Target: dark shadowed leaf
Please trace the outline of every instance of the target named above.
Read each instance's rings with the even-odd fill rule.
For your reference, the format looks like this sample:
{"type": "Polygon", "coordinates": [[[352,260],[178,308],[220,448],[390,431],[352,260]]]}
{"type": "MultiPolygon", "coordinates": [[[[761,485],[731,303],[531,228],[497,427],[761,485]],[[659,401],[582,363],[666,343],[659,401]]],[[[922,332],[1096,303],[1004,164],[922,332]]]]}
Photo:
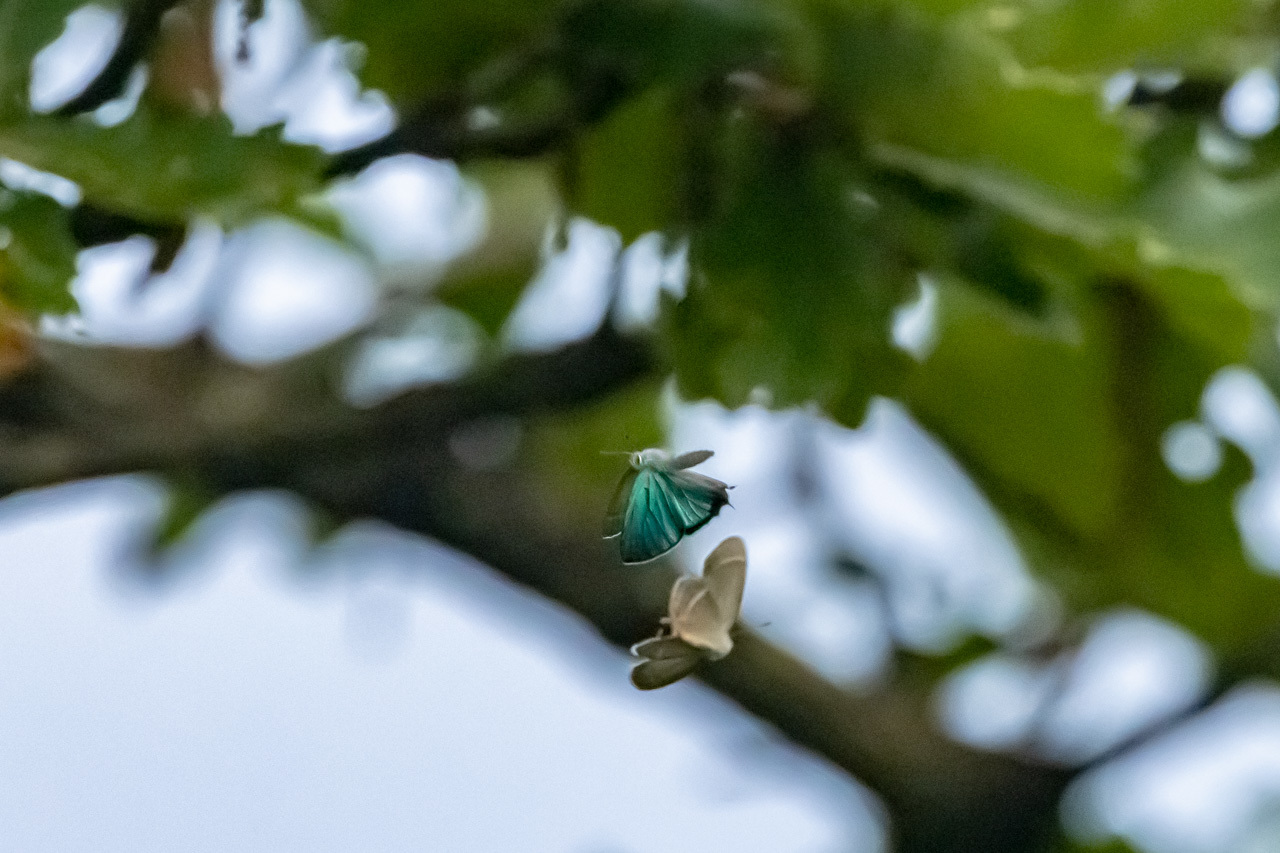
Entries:
{"type": "Polygon", "coordinates": [[[749,134],[738,152],[724,157],[734,164],[721,180],[720,207],[693,241],[691,290],[685,300],[666,311],[667,331],[682,395],[694,398],[712,395],[732,407],[744,404],[758,387],[775,406],[815,402],[847,423],[857,424],[872,393],[892,393],[907,357],[891,344],[890,320],[893,309],[909,295],[913,282],[897,257],[878,244],[858,202],[856,172],[836,153],[816,153],[786,140],[749,134]]]}
{"type": "Polygon", "coordinates": [[[68,288],[75,273],[77,246],[71,236],[68,211],[50,197],[0,188],[0,302],[24,312],[61,314],[73,311],[78,307],[68,288]]]}

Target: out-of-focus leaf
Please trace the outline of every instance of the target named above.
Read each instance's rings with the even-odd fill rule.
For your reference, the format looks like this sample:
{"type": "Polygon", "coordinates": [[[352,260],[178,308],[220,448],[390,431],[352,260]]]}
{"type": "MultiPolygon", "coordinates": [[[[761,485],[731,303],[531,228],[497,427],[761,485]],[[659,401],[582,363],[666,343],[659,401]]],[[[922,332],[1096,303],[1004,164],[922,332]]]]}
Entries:
{"type": "MultiPolygon", "coordinates": [[[[1273,583],[1248,565],[1232,513],[1233,496],[1250,474],[1242,456],[1231,452],[1218,474],[1204,483],[1185,483],[1168,470],[1161,456],[1161,436],[1171,424],[1197,416],[1206,379],[1240,353],[1167,310],[1152,295],[1153,289],[1205,283],[1192,277],[1175,284],[1104,279],[1086,291],[1071,320],[1036,322],[992,298],[952,282],[941,286],[938,340],[933,352],[912,376],[903,395],[919,419],[948,444],[1028,542],[1039,566],[1053,579],[1075,609],[1084,612],[1126,601],[1181,622],[1221,649],[1237,649],[1280,614],[1280,602],[1266,592],[1273,583]]],[[[1243,337],[1253,326],[1236,318],[1234,337],[1243,337]]]]}
{"type": "Polygon", "coordinates": [[[1071,0],[1067,2],[1040,2],[1036,0],[904,0],[908,5],[935,16],[954,19],[965,27],[1007,44],[1016,61],[1029,68],[1044,66],[1069,74],[1103,74],[1131,68],[1191,68],[1197,70],[1223,66],[1241,58],[1240,39],[1243,33],[1265,31],[1266,5],[1246,0],[1071,0]]]}
{"type": "Polygon", "coordinates": [[[1022,2],[987,6],[978,20],[1010,44],[1020,60],[1028,66],[1045,65],[1071,72],[1107,73],[1137,66],[1199,68],[1211,63],[1219,65],[1234,59],[1231,39],[1246,29],[1247,23],[1263,14],[1261,5],[1250,0],[1075,0],[1059,3],[1022,2]]]}
{"type": "Polygon", "coordinates": [[[1134,273],[1133,280],[1163,311],[1169,324],[1225,363],[1245,359],[1249,353],[1251,339],[1257,330],[1258,316],[1239,296],[1225,277],[1216,273],[1173,264],[1155,267],[1147,266],[1144,273],[1134,273]]]}
{"type": "Polygon", "coordinates": [[[205,512],[222,497],[197,478],[186,476],[170,479],[164,510],[152,537],[151,548],[154,555],[169,549],[186,535],[205,512]]]}
{"type": "Polygon", "coordinates": [[[75,262],[78,248],[71,235],[68,211],[48,196],[0,188],[0,302],[22,312],[63,314],[74,311],[77,306],[68,286],[75,273],[75,262]]]}
{"type": "Polygon", "coordinates": [[[1161,255],[1171,255],[1227,274],[1236,286],[1240,300],[1255,306],[1280,307],[1280,186],[1280,172],[1234,179],[1215,173],[1202,164],[1189,159],[1151,186],[1137,202],[1135,214],[1150,233],[1146,250],[1161,255]]]}
{"type": "Polygon", "coordinates": [[[437,292],[438,297],[444,304],[462,311],[478,324],[492,338],[496,338],[534,273],[534,268],[531,264],[507,269],[483,270],[468,270],[461,274],[455,273],[447,277],[437,292]]]}
{"type": "Polygon", "coordinates": [[[871,395],[892,392],[907,358],[889,342],[891,311],[905,299],[913,280],[892,252],[884,252],[851,196],[857,191],[856,174],[838,154],[814,152],[786,141],[751,135],[738,153],[724,157],[738,162],[722,179],[723,206],[691,243],[692,279],[687,297],[665,313],[665,328],[682,397],[715,397],[732,408],[748,401],[758,387],[775,406],[814,402],[845,423],[857,424],[871,395]]]}
{"type": "Polygon", "coordinates": [[[1024,72],[1002,59],[989,40],[977,37],[966,27],[944,25],[904,8],[874,4],[855,7],[832,0],[814,0],[812,13],[819,31],[828,39],[824,98],[839,108],[841,117],[873,152],[880,147],[899,148],[1034,184],[1050,197],[1079,204],[1114,202],[1128,197],[1139,169],[1123,125],[1104,115],[1095,86],[1024,72]]]}
{"type": "Polygon", "coordinates": [[[1113,516],[1120,489],[1120,437],[1110,415],[1108,367],[1089,328],[1071,328],[1070,319],[1036,321],[963,286],[943,281],[940,286],[936,344],[927,359],[914,373],[903,394],[912,409],[966,458],[973,459],[1021,492],[1047,504],[1074,528],[1087,534],[1098,533],[1113,516]]]}
{"type": "Polygon", "coordinates": [[[0,306],[0,380],[7,379],[18,374],[27,369],[37,355],[36,336],[29,319],[18,312],[6,306],[0,306]]]}
{"type": "Polygon", "coordinates": [[[651,83],[686,93],[742,67],[755,67],[765,58],[790,74],[805,74],[809,63],[807,33],[793,13],[782,12],[774,3],[752,0],[732,2],[699,0],[591,0],[567,15],[560,29],[570,82],[585,84],[603,72],[636,89],[651,83]]]}
{"type": "Polygon", "coordinates": [[[1095,843],[1088,843],[1080,841],[1070,842],[1064,842],[1059,853],[1141,853],[1137,849],[1118,839],[1111,839],[1106,841],[1099,841],[1095,843]]]}
{"type": "Polygon", "coordinates": [[[617,229],[627,244],[645,232],[666,229],[678,218],[679,183],[682,160],[680,120],[671,95],[663,90],[654,90],[635,99],[585,135],[579,147],[572,205],[576,212],[617,229]]]}
{"type": "Polygon", "coordinates": [[[458,90],[477,69],[502,57],[512,58],[548,32],[564,0],[496,0],[481,3],[456,0],[435,0],[429,3],[406,3],[401,0],[307,0],[306,4],[318,20],[323,31],[365,45],[361,78],[366,85],[382,90],[398,103],[408,103],[458,90]]]}
{"type": "Polygon", "coordinates": [[[600,451],[628,451],[663,445],[664,441],[660,421],[661,382],[644,383],[567,414],[540,416],[530,421],[521,452],[522,462],[538,473],[547,494],[557,496],[557,500],[547,500],[544,512],[578,514],[582,507],[598,507],[600,515],[592,518],[568,517],[562,521],[585,524],[598,531],[603,519],[604,508],[626,469],[626,458],[604,454],[600,451]]]}
{"type": "MultiPolygon", "coordinates": [[[[66,16],[84,4],[83,0],[5,0],[0,5],[0,118],[8,118],[25,114],[29,108],[28,100],[31,63],[40,49],[55,40],[64,28],[66,16]]],[[[119,3],[106,0],[97,4],[111,8],[117,7],[119,3]]]]}
{"type": "Polygon", "coordinates": [[[225,116],[196,117],[141,106],[127,122],[106,129],[88,122],[37,116],[0,125],[0,155],[73,180],[83,189],[86,198],[111,210],[154,222],[185,221],[200,214],[233,226],[262,213],[289,210],[300,197],[318,189],[324,158],[319,149],[283,142],[278,128],[268,128],[252,136],[235,136],[225,116]]]}

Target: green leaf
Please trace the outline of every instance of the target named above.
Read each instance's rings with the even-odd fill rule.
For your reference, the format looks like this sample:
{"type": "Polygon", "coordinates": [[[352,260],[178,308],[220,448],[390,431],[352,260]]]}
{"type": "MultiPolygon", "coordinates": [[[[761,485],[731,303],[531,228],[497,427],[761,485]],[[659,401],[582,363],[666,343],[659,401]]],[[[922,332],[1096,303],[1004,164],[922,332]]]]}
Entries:
{"type": "Polygon", "coordinates": [[[879,242],[852,195],[857,192],[856,171],[836,152],[814,152],[804,146],[750,130],[738,153],[724,156],[738,162],[719,180],[721,207],[692,241],[692,278],[687,298],[665,311],[665,338],[672,355],[681,394],[686,398],[715,397],[732,408],[749,401],[759,387],[773,405],[784,406],[813,402],[846,423],[859,423],[871,395],[892,392],[907,360],[890,342],[890,316],[915,282],[898,257],[879,242]]]}
{"type": "Polygon", "coordinates": [[[1057,77],[1025,73],[1003,59],[993,43],[962,26],[942,24],[904,8],[876,5],[853,7],[815,0],[813,14],[817,27],[828,38],[824,97],[874,156],[882,149],[899,149],[1034,184],[1050,197],[1075,203],[1113,203],[1128,197],[1139,173],[1126,128],[1104,114],[1096,86],[1057,77]]]}
{"type": "Polygon", "coordinates": [[[1229,67],[1235,56],[1231,39],[1262,19],[1262,5],[1248,0],[1074,0],[1062,3],[1041,3],[1026,0],[1000,7],[987,7],[978,20],[1006,40],[1026,66],[1045,65],[1075,73],[1106,73],[1134,67],[1177,68],[1229,67]]]}
{"type": "MultiPolygon", "coordinates": [[[[64,28],[67,15],[84,5],[83,0],[5,0],[0,5],[0,118],[24,115],[29,111],[29,87],[32,61],[39,51],[58,37],[64,28]]],[[[111,0],[96,4],[113,8],[120,4],[111,0]]]]}
{"type": "Polygon", "coordinates": [[[399,0],[307,0],[307,5],[324,31],[364,45],[365,49],[360,76],[365,85],[381,90],[398,103],[411,103],[461,89],[470,76],[489,63],[513,55],[547,32],[563,0],[491,0],[479,3],[456,0],[435,0],[430,3],[406,3],[399,0]]]}
{"type": "Polygon", "coordinates": [[[1146,251],[1159,256],[1168,256],[1227,275],[1236,287],[1238,297],[1248,305],[1275,310],[1280,304],[1280,227],[1280,172],[1234,178],[1214,172],[1191,157],[1174,164],[1136,201],[1133,212],[1147,232],[1146,251]]]}
{"type": "Polygon", "coordinates": [[[738,0],[730,3],[701,0],[597,0],[582,4],[565,16],[558,33],[563,43],[563,58],[571,85],[599,85],[601,73],[616,77],[618,82],[637,91],[647,85],[660,85],[685,94],[717,81],[732,71],[760,66],[764,62],[780,72],[799,73],[807,69],[807,33],[796,16],[777,9],[777,4],[758,0],[738,0]]]}
{"type": "Polygon", "coordinates": [[[302,197],[318,189],[325,156],[316,148],[283,142],[278,128],[265,129],[251,136],[235,136],[226,116],[193,117],[142,105],[125,123],[107,129],[83,120],[35,117],[0,125],[0,154],[77,182],[87,200],[116,212],[155,222],[184,222],[197,215],[209,216],[226,225],[236,225],[266,212],[291,211],[302,197]]]}
{"type": "Polygon", "coordinates": [[[190,532],[196,523],[222,496],[210,488],[208,484],[197,477],[189,475],[170,476],[163,513],[149,543],[152,555],[158,555],[170,549],[190,532]]]}
{"type": "Polygon", "coordinates": [[[546,500],[541,511],[576,530],[585,525],[593,531],[599,530],[605,511],[620,479],[627,470],[626,460],[619,456],[602,454],[601,450],[628,451],[663,445],[663,437],[660,419],[663,381],[650,379],[568,412],[541,414],[528,420],[519,455],[520,464],[535,472],[544,494],[556,496],[546,500]],[[583,518],[582,507],[593,507],[596,514],[583,518]]]}
{"type": "MultiPolygon", "coordinates": [[[[1243,0],[1071,0],[1067,2],[1041,2],[1037,0],[1010,0],[1001,3],[988,0],[904,0],[908,5],[934,16],[950,19],[977,35],[1002,41],[1020,64],[1030,68],[1045,66],[1070,74],[1095,76],[1132,68],[1190,68],[1196,70],[1227,67],[1242,59],[1242,34],[1267,31],[1267,4],[1243,0]]],[[[1259,53],[1254,61],[1265,61],[1265,54],[1259,53]]]]}
{"type": "Polygon", "coordinates": [[[77,304],[68,289],[75,272],[75,264],[78,248],[71,235],[68,211],[52,199],[42,195],[0,188],[0,300],[6,305],[28,313],[64,314],[76,310],[77,304]]]}
{"type": "Polygon", "coordinates": [[[1095,341],[1080,339],[1092,329],[1073,329],[1070,319],[1035,320],[960,283],[940,281],[936,344],[926,360],[913,374],[903,393],[911,409],[965,458],[977,462],[1016,491],[1045,504],[1072,528],[1086,535],[1099,532],[1113,516],[1119,493],[1119,435],[1108,414],[1108,369],[1095,341]]]}
{"type": "MultiPolygon", "coordinates": [[[[1273,581],[1252,569],[1244,553],[1232,511],[1234,496],[1251,473],[1242,455],[1231,451],[1219,473],[1204,483],[1185,483],[1169,471],[1161,456],[1161,436],[1174,423],[1198,417],[1200,396],[1209,377],[1239,354],[1164,306],[1152,294],[1161,289],[1205,284],[1205,280],[1175,272],[1175,283],[1100,277],[1068,315],[1037,322],[993,297],[952,281],[940,285],[939,331],[935,349],[909,379],[903,396],[920,421],[947,443],[1020,535],[1040,570],[1056,583],[1074,611],[1085,612],[1122,603],[1144,607],[1181,623],[1222,650],[1238,650],[1280,614],[1273,581]]],[[[1232,340],[1253,329],[1247,318],[1232,340]]]]}
{"type": "Polygon", "coordinates": [[[633,100],[587,133],[579,143],[571,207],[579,213],[618,230],[625,244],[647,232],[665,230],[678,220],[680,180],[683,157],[680,117],[672,96],[666,90],[656,89],[633,100]]]}

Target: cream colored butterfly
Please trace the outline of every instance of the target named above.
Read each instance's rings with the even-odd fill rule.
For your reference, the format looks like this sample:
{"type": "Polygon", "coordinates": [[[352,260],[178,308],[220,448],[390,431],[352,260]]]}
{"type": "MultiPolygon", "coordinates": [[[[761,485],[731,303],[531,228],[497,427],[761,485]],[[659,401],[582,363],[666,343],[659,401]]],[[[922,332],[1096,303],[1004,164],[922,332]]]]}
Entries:
{"type": "Polygon", "coordinates": [[[688,675],[702,660],[717,660],[728,654],[733,646],[730,632],[739,615],[745,585],[746,555],[743,540],[737,536],[724,539],[705,560],[702,576],[687,575],[680,577],[672,587],[665,624],[666,632],[632,646],[631,653],[642,659],[631,669],[631,680],[638,689],[647,690],[666,686],[688,675]]]}

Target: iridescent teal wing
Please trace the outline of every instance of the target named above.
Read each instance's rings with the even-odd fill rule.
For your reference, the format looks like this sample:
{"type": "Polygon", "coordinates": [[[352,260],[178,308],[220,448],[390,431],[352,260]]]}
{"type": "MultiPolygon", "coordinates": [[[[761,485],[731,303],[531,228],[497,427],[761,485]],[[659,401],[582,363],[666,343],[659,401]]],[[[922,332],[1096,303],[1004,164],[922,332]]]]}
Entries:
{"type": "Polygon", "coordinates": [[[655,559],[673,548],[683,536],[702,527],[728,503],[727,486],[720,481],[687,471],[646,467],[637,472],[622,519],[620,549],[623,563],[640,563],[655,559]]]}
{"type": "Polygon", "coordinates": [[[668,474],[651,468],[644,468],[636,473],[624,514],[620,538],[620,552],[623,563],[640,563],[655,559],[673,548],[683,535],[684,530],[673,499],[668,474]]]}

